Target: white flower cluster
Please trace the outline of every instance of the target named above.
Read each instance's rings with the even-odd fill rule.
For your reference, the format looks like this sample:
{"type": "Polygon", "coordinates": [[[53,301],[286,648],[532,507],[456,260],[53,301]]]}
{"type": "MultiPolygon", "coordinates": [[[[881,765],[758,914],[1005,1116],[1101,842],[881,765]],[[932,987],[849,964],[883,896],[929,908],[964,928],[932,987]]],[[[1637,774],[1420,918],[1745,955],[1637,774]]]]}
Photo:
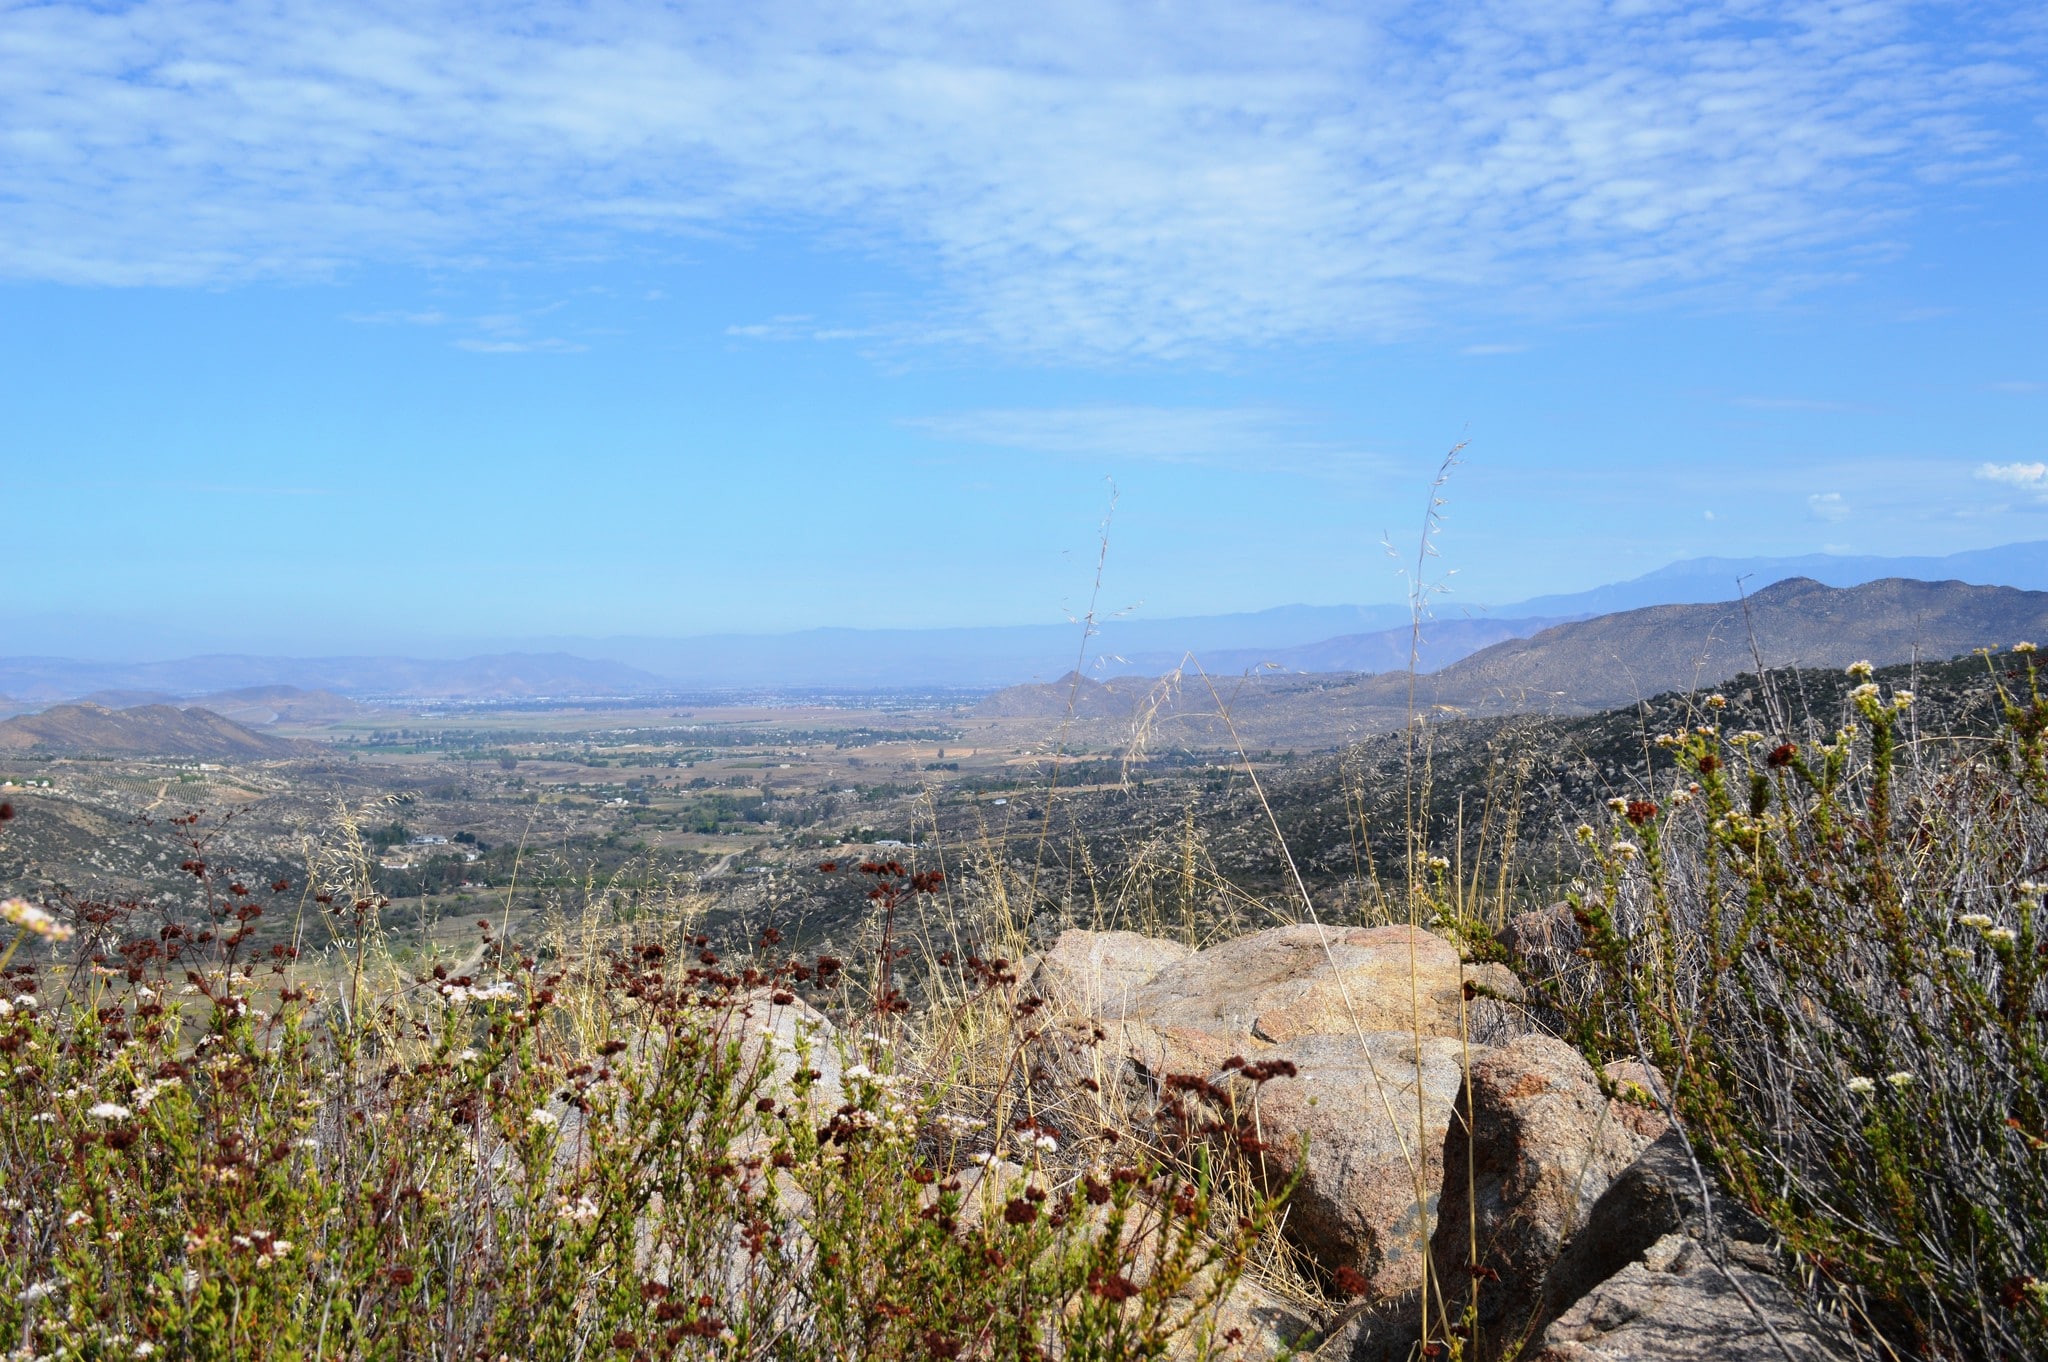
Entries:
{"type": "Polygon", "coordinates": [[[69,940],[75,933],[70,925],[60,922],[46,910],[17,897],[0,900],[0,919],[33,934],[57,942],[69,940]]]}
{"type": "Polygon", "coordinates": [[[182,1087],[182,1079],[173,1075],[162,1079],[149,1082],[135,1089],[133,1095],[135,1106],[138,1111],[147,1110],[154,1100],[165,1091],[182,1087]]]}
{"type": "Polygon", "coordinates": [[[572,1202],[565,1197],[558,1199],[557,1210],[558,1217],[580,1226],[590,1224],[600,1217],[600,1209],[587,1195],[578,1197],[572,1202]]]}
{"type": "Polygon", "coordinates": [[[1958,925],[1976,930],[1982,936],[1989,941],[2010,943],[2017,939],[2017,933],[2010,928],[1993,925],[1993,921],[1989,916],[1979,913],[1972,913],[1959,916],[1956,920],[1958,925]]]}
{"type": "Polygon", "coordinates": [[[256,1264],[259,1268],[266,1268],[292,1251],[293,1245],[291,1241],[276,1237],[264,1231],[257,1230],[242,1234],[234,1234],[230,1241],[238,1248],[255,1251],[257,1255],[256,1264]]]}
{"type": "Polygon", "coordinates": [[[440,995],[452,1005],[474,1002],[510,1001],[517,997],[516,986],[510,981],[500,981],[494,984],[483,986],[462,985],[451,982],[442,982],[439,987],[440,995]]]}

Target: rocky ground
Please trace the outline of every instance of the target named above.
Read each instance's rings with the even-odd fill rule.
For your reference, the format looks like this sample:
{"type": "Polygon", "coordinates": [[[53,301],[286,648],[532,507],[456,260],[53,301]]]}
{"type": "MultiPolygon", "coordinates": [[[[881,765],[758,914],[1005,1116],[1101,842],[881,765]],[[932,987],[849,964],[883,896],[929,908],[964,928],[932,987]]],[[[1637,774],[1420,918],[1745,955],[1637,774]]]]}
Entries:
{"type": "MultiPolygon", "coordinates": [[[[1626,1055],[1595,1065],[1524,1011],[1522,973],[1541,975],[1553,957],[1517,949],[1514,968],[1470,960],[1444,937],[1403,927],[1332,929],[1295,925],[1232,938],[1201,951],[1131,933],[1070,930],[1030,963],[1025,995],[1045,1000],[1040,1059],[1031,1076],[1040,1121],[1073,1130],[1148,1128],[1143,1114],[1181,1098],[1250,1109],[1262,1146],[1244,1156],[1254,1176],[1275,1187],[1297,1178],[1284,1232],[1330,1298],[1355,1298],[1348,1308],[1316,1311],[1247,1279],[1227,1307],[1272,1353],[1287,1343],[1314,1357],[1400,1362],[1455,1337],[1467,1358],[1591,1362],[1661,1359],[1816,1359],[1853,1355],[1848,1336],[1810,1309],[1773,1237],[1698,1167],[1662,1105],[1660,1077],[1626,1055]]],[[[1542,939],[1539,921],[1507,934],[1518,946],[1542,939]]]]}

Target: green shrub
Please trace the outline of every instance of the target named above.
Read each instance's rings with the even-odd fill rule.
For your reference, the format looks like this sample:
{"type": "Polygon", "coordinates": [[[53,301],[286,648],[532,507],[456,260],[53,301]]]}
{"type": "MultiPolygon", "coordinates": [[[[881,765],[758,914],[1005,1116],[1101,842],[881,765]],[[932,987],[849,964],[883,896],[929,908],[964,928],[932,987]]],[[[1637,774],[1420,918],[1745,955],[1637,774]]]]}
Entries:
{"type": "Polygon", "coordinates": [[[1575,900],[1597,983],[1575,1011],[1583,1040],[1598,1053],[1640,1053],[1672,1077],[1675,1108],[1736,1195],[1775,1228],[1804,1263],[1821,1302],[1904,1351],[1982,1358],[2048,1355],[2048,941],[2036,877],[2048,880],[2048,719],[2030,649],[2025,651],[2026,695],[2001,692],[2005,724],[1989,741],[1926,738],[1911,731],[1910,692],[1882,695],[1859,663],[1848,722],[1824,742],[1724,733],[1710,722],[1659,740],[1677,761],[1679,785],[1664,803],[1616,800],[1610,832],[1581,827],[1598,883],[1575,900]]]}
{"type": "Polygon", "coordinates": [[[0,1337],[48,1358],[1144,1358],[1224,1349],[1211,1321],[1275,1210],[1269,1201],[1241,1218],[1213,1188],[1202,1161],[1171,1169],[1143,1156],[1058,1163],[1044,1131],[1024,1128],[973,1151],[932,1114],[940,1093],[901,1072],[877,1034],[827,1058],[818,1034],[763,1024],[838,975],[826,962],[726,966],[699,937],[651,940],[544,965],[486,930],[477,975],[402,979],[374,1004],[359,962],[316,983],[284,947],[258,963],[240,959],[262,893],[222,883],[208,922],[144,929],[139,917],[101,908],[81,924],[79,961],[7,968],[0,1020],[0,1204],[0,1337]]]}

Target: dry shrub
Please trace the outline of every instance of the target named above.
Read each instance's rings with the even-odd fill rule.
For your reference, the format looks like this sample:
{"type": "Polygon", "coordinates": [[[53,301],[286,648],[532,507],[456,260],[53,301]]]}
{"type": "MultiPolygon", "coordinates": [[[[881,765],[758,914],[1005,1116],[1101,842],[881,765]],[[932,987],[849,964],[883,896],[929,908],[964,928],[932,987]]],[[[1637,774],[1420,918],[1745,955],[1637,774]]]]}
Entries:
{"type": "Polygon", "coordinates": [[[2024,695],[2003,697],[2004,727],[1989,741],[1917,737],[1909,728],[1911,693],[1882,694],[1859,663],[1848,722],[1823,741],[1699,726],[1659,740],[1677,761],[1679,786],[1664,802],[1616,800],[1610,830],[1580,829],[1596,886],[1574,900],[1598,981],[1574,1010],[1589,1050],[1641,1054],[1672,1077],[1677,1112],[1738,1197],[1781,1233],[1808,1273],[1818,1303],[1898,1353],[1994,1359],[2048,1353],[2048,978],[2040,879],[2048,879],[2048,715],[2029,650],[2024,695]]]}

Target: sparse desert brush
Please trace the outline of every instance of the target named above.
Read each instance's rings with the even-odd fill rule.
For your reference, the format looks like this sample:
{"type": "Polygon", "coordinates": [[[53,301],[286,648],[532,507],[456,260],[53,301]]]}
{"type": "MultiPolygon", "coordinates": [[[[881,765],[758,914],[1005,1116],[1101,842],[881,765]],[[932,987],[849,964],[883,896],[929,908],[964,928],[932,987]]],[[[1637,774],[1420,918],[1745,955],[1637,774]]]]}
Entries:
{"type": "Polygon", "coordinates": [[[1764,1217],[1798,1254],[1822,1299],[1901,1353],[1987,1359],[2048,1353],[2048,935],[2039,880],[2048,880],[2048,713],[2031,649],[2021,645],[2018,694],[1999,689],[2004,727],[1989,740],[1928,738],[1912,730],[1910,691],[1882,692],[1859,663],[1847,721],[1831,736],[1723,732],[1710,721],[1662,738],[1677,767],[1677,786],[1665,800],[1616,800],[1608,829],[1580,828],[1598,884],[1574,900],[1599,982],[1577,1009],[1585,1041],[1603,1052],[1640,1052],[1672,1078],[1675,1108],[1741,1200],[1764,1217]]]}
{"type": "MultiPolygon", "coordinates": [[[[208,892],[201,921],[161,921],[132,905],[76,904],[69,923],[11,910],[18,932],[49,936],[7,964],[0,1016],[0,1336],[19,1358],[1137,1358],[1235,1351],[1214,1313],[1272,1219],[1273,1202],[1242,1209],[1219,1194],[1200,1155],[1171,1167],[1127,1144],[1085,1163],[1036,1122],[937,1120],[943,1093],[907,1058],[885,966],[875,999],[851,999],[839,960],[787,958],[767,931],[747,961],[724,961],[704,935],[616,944],[594,960],[538,952],[481,922],[477,966],[408,978],[349,959],[319,975],[285,948],[254,957],[252,924],[294,886],[244,884],[196,850],[186,869],[208,892]],[[861,1024],[833,1032],[801,997],[861,1024]]],[[[862,866],[883,902],[921,893],[935,881],[862,866]]],[[[368,917],[376,904],[324,892],[320,910],[368,917]]]]}

